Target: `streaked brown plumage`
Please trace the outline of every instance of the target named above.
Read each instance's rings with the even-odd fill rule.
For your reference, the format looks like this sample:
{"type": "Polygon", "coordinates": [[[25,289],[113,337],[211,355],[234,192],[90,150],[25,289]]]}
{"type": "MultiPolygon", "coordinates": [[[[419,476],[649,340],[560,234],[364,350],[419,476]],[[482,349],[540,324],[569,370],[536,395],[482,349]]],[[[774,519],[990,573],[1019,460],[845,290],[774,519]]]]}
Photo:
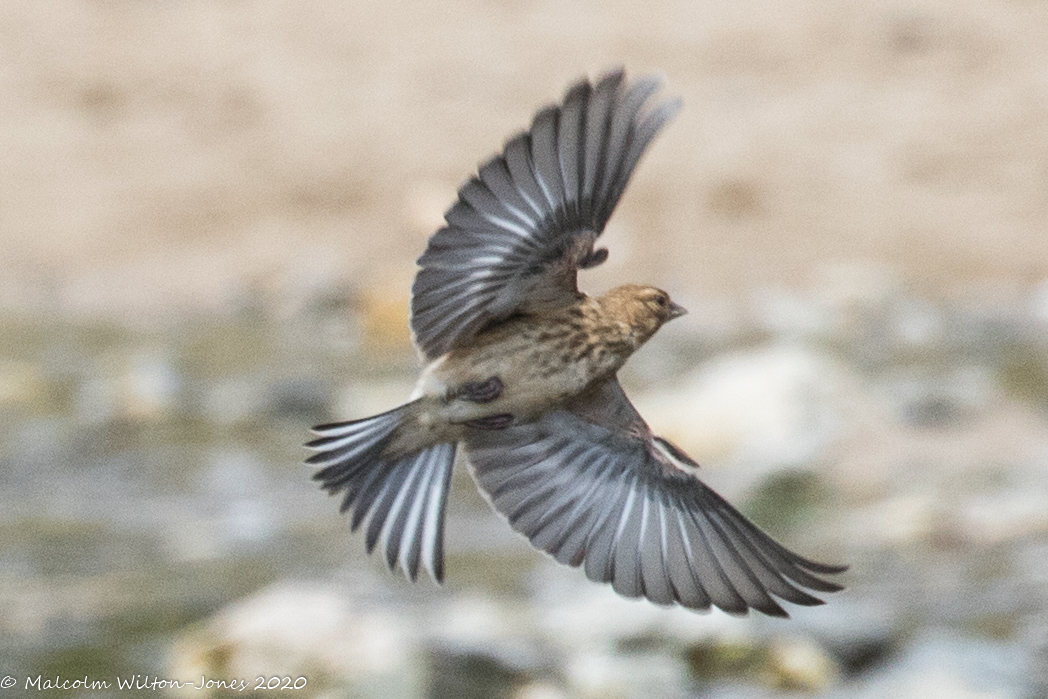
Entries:
{"type": "Polygon", "coordinates": [[[592,298],[577,290],[577,271],[603,263],[608,251],[593,248],[643,152],[680,105],[675,100],[646,108],[659,83],[653,77],[627,85],[620,70],[595,83],[581,82],[570,89],[561,105],[539,111],[529,131],[514,138],[460,190],[458,202],[446,213],[447,226],[432,236],[413,288],[411,323],[417,345],[427,362],[410,403],[372,418],[317,427],[309,462],[322,467],[315,476],[330,493],[343,493],[342,511],[351,510],[353,529],[367,521],[367,548],[381,547],[390,568],[399,566],[414,580],[422,563],[439,582],[443,576],[443,527],[446,498],[457,447],[464,445],[474,478],[495,509],[536,546],[626,596],[644,596],[656,603],[743,613],[751,607],[772,615],[787,615],[771,595],[805,606],[822,602],[800,588],[829,592],[841,587],[817,576],[845,570],[803,558],[778,545],[694,476],[695,463],[682,450],[653,433],[624,394],[615,376],[626,360],[666,322],[685,313],[662,289],[629,284],[592,298]]]}
{"type": "Polygon", "coordinates": [[[580,295],[572,305],[541,312],[518,315],[477,333],[468,346],[454,349],[425,369],[415,394],[380,458],[396,458],[442,443],[463,441],[471,428],[468,423],[499,415],[512,415],[515,423],[531,422],[550,410],[558,409],[593,384],[605,381],[665,322],[685,313],[665,292],[651,287],[624,285],[596,298],[580,295]],[[456,387],[478,384],[497,376],[503,387],[498,396],[483,403],[455,394],[456,387]]]}

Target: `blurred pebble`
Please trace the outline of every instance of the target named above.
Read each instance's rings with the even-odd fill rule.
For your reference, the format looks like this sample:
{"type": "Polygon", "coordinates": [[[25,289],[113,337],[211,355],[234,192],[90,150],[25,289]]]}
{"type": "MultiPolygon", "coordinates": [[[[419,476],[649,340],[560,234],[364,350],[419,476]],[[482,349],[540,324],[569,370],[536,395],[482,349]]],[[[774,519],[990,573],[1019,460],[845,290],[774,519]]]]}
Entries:
{"type": "MultiPolygon", "coordinates": [[[[170,678],[197,681],[201,678],[307,677],[308,683],[294,695],[306,697],[351,695],[363,699],[422,698],[424,690],[422,650],[407,618],[390,611],[370,608],[355,600],[351,591],[301,583],[280,583],[227,607],[201,625],[179,635],[168,656],[167,673],[170,678]]],[[[214,696],[206,690],[182,688],[180,696],[214,696]]]]}
{"type": "Polygon", "coordinates": [[[167,526],[163,530],[163,549],[167,559],[176,564],[217,559],[224,551],[220,523],[210,519],[174,518],[169,516],[170,521],[166,522],[167,526]]]}
{"type": "Polygon", "coordinates": [[[552,683],[544,681],[537,681],[528,683],[519,688],[513,695],[513,699],[571,699],[564,689],[552,683]]]}
{"type": "Polygon", "coordinates": [[[929,345],[941,337],[943,321],[937,307],[921,299],[907,295],[903,282],[896,269],[871,261],[828,264],[817,271],[811,303],[820,308],[829,319],[822,337],[849,347],[860,358],[867,360],[880,360],[905,349],[929,345]]]}
{"type": "Polygon", "coordinates": [[[520,675],[537,670],[552,660],[541,651],[536,640],[532,611],[524,603],[511,604],[488,597],[469,595],[453,599],[433,610],[428,619],[431,643],[440,650],[442,657],[485,658],[508,672],[520,675]]]}
{"type": "Polygon", "coordinates": [[[309,272],[285,270],[275,277],[255,280],[255,287],[248,298],[264,301],[265,306],[262,310],[279,319],[282,327],[289,322],[306,319],[316,325],[332,319],[350,320],[353,314],[356,290],[343,279],[344,271],[338,268],[338,261],[315,254],[307,268],[309,272]]]}
{"type": "Polygon", "coordinates": [[[256,455],[247,449],[227,446],[214,449],[208,453],[208,467],[198,482],[204,496],[226,502],[231,499],[264,493],[270,486],[268,477],[262,463],[256,455]]]}
{"type": "Polygon", "coordinates": [[[536,570],[533,596],[539,631],[554,646],[568,652],[586,648],[601,648],[620,645],[644,645],[644,640],[654,640],[665,645],[681,647],[716,639],[743,640],[752,638],[754,633],[754,617],[735,617],[714,609],[704,614],[679,607],[664,608],[644,601],[626,599],[616,594],[610,586],[594,584],[577,570],[549,562],[536,570]]]}
{"type": "Polygon", "coordinates": [[[702,683],[713,684],[727,679],[744,680],[752,684],[756,679],[765,662],[766,657],[763,647],[752,638],[745,639],[715,639],[686,647],[684,655],[693,678],[702,683]]]}
{"type": "Polygon", "coordinates": [[[765,288],[755,293],[752,300],[753,313],[758,327],[784,341],[795,341],[828,333],[833,318],[820,306],[801,294],[784,288],[765,288]]]}
{"type": "Polygon", "coordinates": [[[675,655],[664,653],[624,653],[609,649],[592,648],[575,654],[568,658],[564,672],[571,694],[582,699],[669,699],[683,696],[689,688],[690,682],[687,666],[683,660],[675,655]]]}
{"type": "Polygon", "coordinates": [[[1042,489],[1015,487],[988,494],[974,495],[959,507],[959,514],[968,539],[981,545],[991,545],[1035,535],[1048,533],[1048,493],[1042,489]]]}
{"type": "Polygon", "coordinates": [[[933,348],[941,343],[945,330],[945,319],[941,310],[938,306],[924,299],[905,297],[898,300],[893,324],[894,333],[904,347],[915,348],[933,348]]]}
{"type": "Polygon", "coordinates": [[[845,316],[861,316],[889,304],[903,295],[904,289],[902,280],[897,270],[890,266],[870,260],[856,260],[822,265],[816,272],[814,284],[814,295],[818,304],[845,316]]]}
{"type": "Polygon", "coordinates": [[[1031,291],[1026,301],[1026,309],[1031,319],[1041,326],[1042,330],[1048,329],[1048,279],[1045,279],[1036,285],[1031,291]]]}
{"type": "Polygon", "coordinates": [[[512,699],[518,694],[518,690],[527,684],[527,675],[516,668],[505,664],[498,658],[483,652],[455,651],[440,647],[429,650],[429,679],[426,695],[427,699],[512,699]]]}
{"type": "Polygon", "coordinates": [[[125,420],[151,422],[169,417],[182,391],[182,378],[167,356],[162,354],[141,352],[117,359],[115,366],[103,367],[82,381],[75,403],[75,412],[82,424],[95,425],[114,420],[125,420]]]}
{"type": "Polygon", "coordinates": [[[876,547],[904,545],[927,539],[942,520],[943,510],[940,499],[932,492],[910,491],[872,503],[864,507],[852,507],[848,515],[849,527],[848,540],[863,542],[864,546],[876,547]]]}
{"type": "Polygon", "coordinates": [[[209,381],[201,406],[204,417],[210,422],[220,425],[231,425],[249,422],[261,418],[264,414],[267,402],[263,380],[256,376],[236,376],[209,381]]]}
{"type": "MultiPolygon", "coordinates": [[[[862,368],[882,368],[896,361],[909,361],[916,354],[941,354],[942,346],[953,336],[958,317],[948,317],[941,305],[908,293],[897,271],[890,267],[872,262],[853,262],[827,265],[818,270],[810,291],[805,293],[782,288],[767,288],[756,294],[752,303],[756,325],[782,341],[812,341],[829,344],[862,368]]],[[[960,319],[963,326],[966,316],[961,313],[960,319]]]]}
{"type": "Polygon", "coordinates": [[[270,495],[274,487],[257,457],[250,451],[230,447],[211,451],[207,458],[209,464],[195,480],[198,492],[195,496],[180,503],[170,503],[164,510],[162,533],[169,558],[176,562],[199,561],[250,554],[271,541],[280,529],[284,508],[273,504],[270,495]]]}
{"type": "MultiPolygon", "coordinates": [[[[571,696],[590,697],[678,697],[685,694],[693,683],[719,683],[732,680],[797,691],[820,692],[839,683],[842,673],[837,651],[819,640],[819,627],[798,623],[798,628],[808,635],[783,637],[776,623],[757,616],[734,617],[715,610],[702,614],[680,608],[665,608],[622,598],[606,587],[589,584],[584,580],[568,585],[566,576],[552,574],[545,577],[536,607],[545,611],[540,618],[541,635],[560,651],[571,696]]],[[[865,639],[838,639],[839,644],[873,642],[865,639]]],[[[846,626],[859,637],[864,631],[846,626]]],[[[876,634],[885,628],[876,624],[876,634]]]]}
{"type": "Polygon", "coordinates": [[[790,344],[723,355],[681,379],[677,389],[657,395],[640,396],[636,401],[639,410],[657,431],[681,446],[700,463],[731,461],[744,464],[765,472],[798,465],[822,458],[843,427],[842,411],[852,383],[847,371],[831,359],[804,347],[790,344]]]}
{"type": "Polygon", "coordinates": [[[793,636],[776,639],[770,644],[766,666],[762,673],[765,682],[776,688],[787,690],[807,692],[822,692],[838,681],[840,673],[836,663],[826,650],[809,638],[793,636]]]}
{"type": "Polygon", "coordinates": [[[895,406],[894,411],[899,422],[914,427],[939,429],[959,426],[972,419],[985,408],[998,393],[996,383],[991,371],[986,367],[974,365],[953,367],[947,372],[932,368],[922,370],[911,367],[891,373],[881,388],[889,403],[895,406]]]}
{"type": "Polygon", "coordinates": [[[274,537],[278,530],[275,510],[267,501],[251,498],[239,498],[228,503],[228,508],[221,518],[222,529],[228,542],[224,547],[226,554],[243,554],[257,551],[274,537]]]}
{"type": "Polygon", "coordinates": [[[39,368],[32,363],[20,361],[8,361],[0,363],[0,405],[40,406],[46,401],[47,384],[39,368]]]}
{"type": "Polygon", "coordinates": [[[894,662],[866,675],[861,681],[851,685],[845,696],[856,699],[878,699],[882,697],[896,697],[901,699],[1019,699],[1030,697],[1026,654],[1012,644],[970,639],[944,631],[926,631],[911,642],[894,662]]]}
{"type": "Polygon", "coordinates": [[[306,378],[294,378],[275,382],[269,386],[267,399],[268,413],[274,417],[299,420],[307,422],[322,420],[326,416],[330,398],[330,392],[327,382],[318,379],[306,378]]]}
{"type": "Polygon", "coordinates": [[[82,426],[95,426],[103,424],[114,418],[117,412],[117,392],[115,384],[109,377],[101,376],[91,376],[83,380],[79,385],[74,402],[74,415],[77,423],[82,426]]]}
{"type": "MultiPolygon", "coordinates": [[[[1027,678],[1029,685],[1029,696],[1035,696],[1039,697],[1048,696],[1048,612],[1041,610],[1034,614],[1027,615],[1022,624],[1017,635],[1020,647],[1028,649],[1029,657],[1026,664],[1027,678]]],[[[1042,559],[1041,565],[1044,566],[1048,559],[1042,559]]],[[[1046,553],[1042,547],[1041,554],[1046,553]]]]}
{"type": "Polygon", "coordinates": [[[810,637],[774,635],[768,638],[730,641],[725,639],[689,646],[685,654],[691,674],[699,683],[718,684],[728,681],[744,681],[752,685],[758,684],[777,689],[811,693],[822,692],[839,682],[841,673],[838,663],[826,649],[810,637]]]}
{"type": "Polygon", "coordinates": [[[131,357],[118,380],[117,411],[120,417],[136,420],[156,420],[165,416],[174,405],[181,387],[181,376],[171,363],[169,358],[161,354],[137,354],[131,357]]]}
{"type": "Polygon", "coordinates": [[[901,615],[897,605],[893,605],[891,600],[884,600],[867,590],[862,595],[854,594],[834,597],[831,604],[806,609],[795,614],[793,621],[795,629],[818,641],[833,657],[845,676],[859,675],[877,667],[897,651],[902,642],[901,615]]]}

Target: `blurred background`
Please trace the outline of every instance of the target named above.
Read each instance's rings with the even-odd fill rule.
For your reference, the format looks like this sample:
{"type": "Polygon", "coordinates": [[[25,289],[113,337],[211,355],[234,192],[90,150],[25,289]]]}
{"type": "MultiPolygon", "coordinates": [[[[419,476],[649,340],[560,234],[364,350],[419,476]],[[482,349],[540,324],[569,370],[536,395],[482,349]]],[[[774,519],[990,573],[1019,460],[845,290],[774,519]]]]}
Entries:
{"type": "Polygon", "coordinates": [[[246,694],[378,698],[626,699],[772,697],[1022,699],[1048,694],[1048,4],[1024,0],[750,0],[649,3],[482,0],[288,3],[266,0],[9,0],[0,7],[0,674],[17,679],[7,697],[25,693],[25,682],[87,678],[111,683],[79,696],[117,696],[119,681],[208,684],[183,696],[230,695],[218,684],[245,681],[246,694]],[[459,468],[447,527],[447,584],[406,583],[373,560],[301,463],[310,424],[373,414],[405,400],[418,370],[406,327],[413,264],[467,175],[574,80],[622,64],[635,76],[659,70],[686,106],[646,156],[606,234],[611,260],[581,280],[591,293],[631,280],[665,287],[692,313],[665,328],[627,367],[622,380],[649,422],[701,461],[705,480],[787,545],[817,559],[851,564],[844,591],[786,621],[669,610],[625,599],[536,553],[491,512],[459,468]]]}

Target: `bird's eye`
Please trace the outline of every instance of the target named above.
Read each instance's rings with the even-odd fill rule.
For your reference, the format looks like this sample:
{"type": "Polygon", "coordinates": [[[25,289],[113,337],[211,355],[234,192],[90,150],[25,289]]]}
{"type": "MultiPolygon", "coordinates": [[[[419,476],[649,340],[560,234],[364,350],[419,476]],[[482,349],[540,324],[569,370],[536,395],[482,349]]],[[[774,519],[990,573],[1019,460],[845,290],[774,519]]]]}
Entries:
{"type": "Polygon", "coordinates": [[[656,304],[661,308],[667,307],[668,302],[668,298],[662,295],[658,295],[655,300],[656,304]]]}

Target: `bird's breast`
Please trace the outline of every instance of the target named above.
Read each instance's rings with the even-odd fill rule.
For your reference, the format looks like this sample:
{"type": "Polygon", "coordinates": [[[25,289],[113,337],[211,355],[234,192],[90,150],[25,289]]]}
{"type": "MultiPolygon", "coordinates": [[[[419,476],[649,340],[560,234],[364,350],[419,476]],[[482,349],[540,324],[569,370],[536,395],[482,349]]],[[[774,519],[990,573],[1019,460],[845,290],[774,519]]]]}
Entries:
{"type": "Polygon", "coordinates": [[[510,322],[483,337],[472,346],[454,350],[435,362],[425,372],[419,387],[420,393],[453,396],[457,386],[483,381],[497,375],[504,389],[497,399],[480,405],[450,399],[447,412],[451,419],[471,419],[501,413],[512,413],[518,421],[527,421],[559,407],[597,380],[608,377],[620,368],[634,348],[617,329],[569,318],[529,319],[510,322]]]}

